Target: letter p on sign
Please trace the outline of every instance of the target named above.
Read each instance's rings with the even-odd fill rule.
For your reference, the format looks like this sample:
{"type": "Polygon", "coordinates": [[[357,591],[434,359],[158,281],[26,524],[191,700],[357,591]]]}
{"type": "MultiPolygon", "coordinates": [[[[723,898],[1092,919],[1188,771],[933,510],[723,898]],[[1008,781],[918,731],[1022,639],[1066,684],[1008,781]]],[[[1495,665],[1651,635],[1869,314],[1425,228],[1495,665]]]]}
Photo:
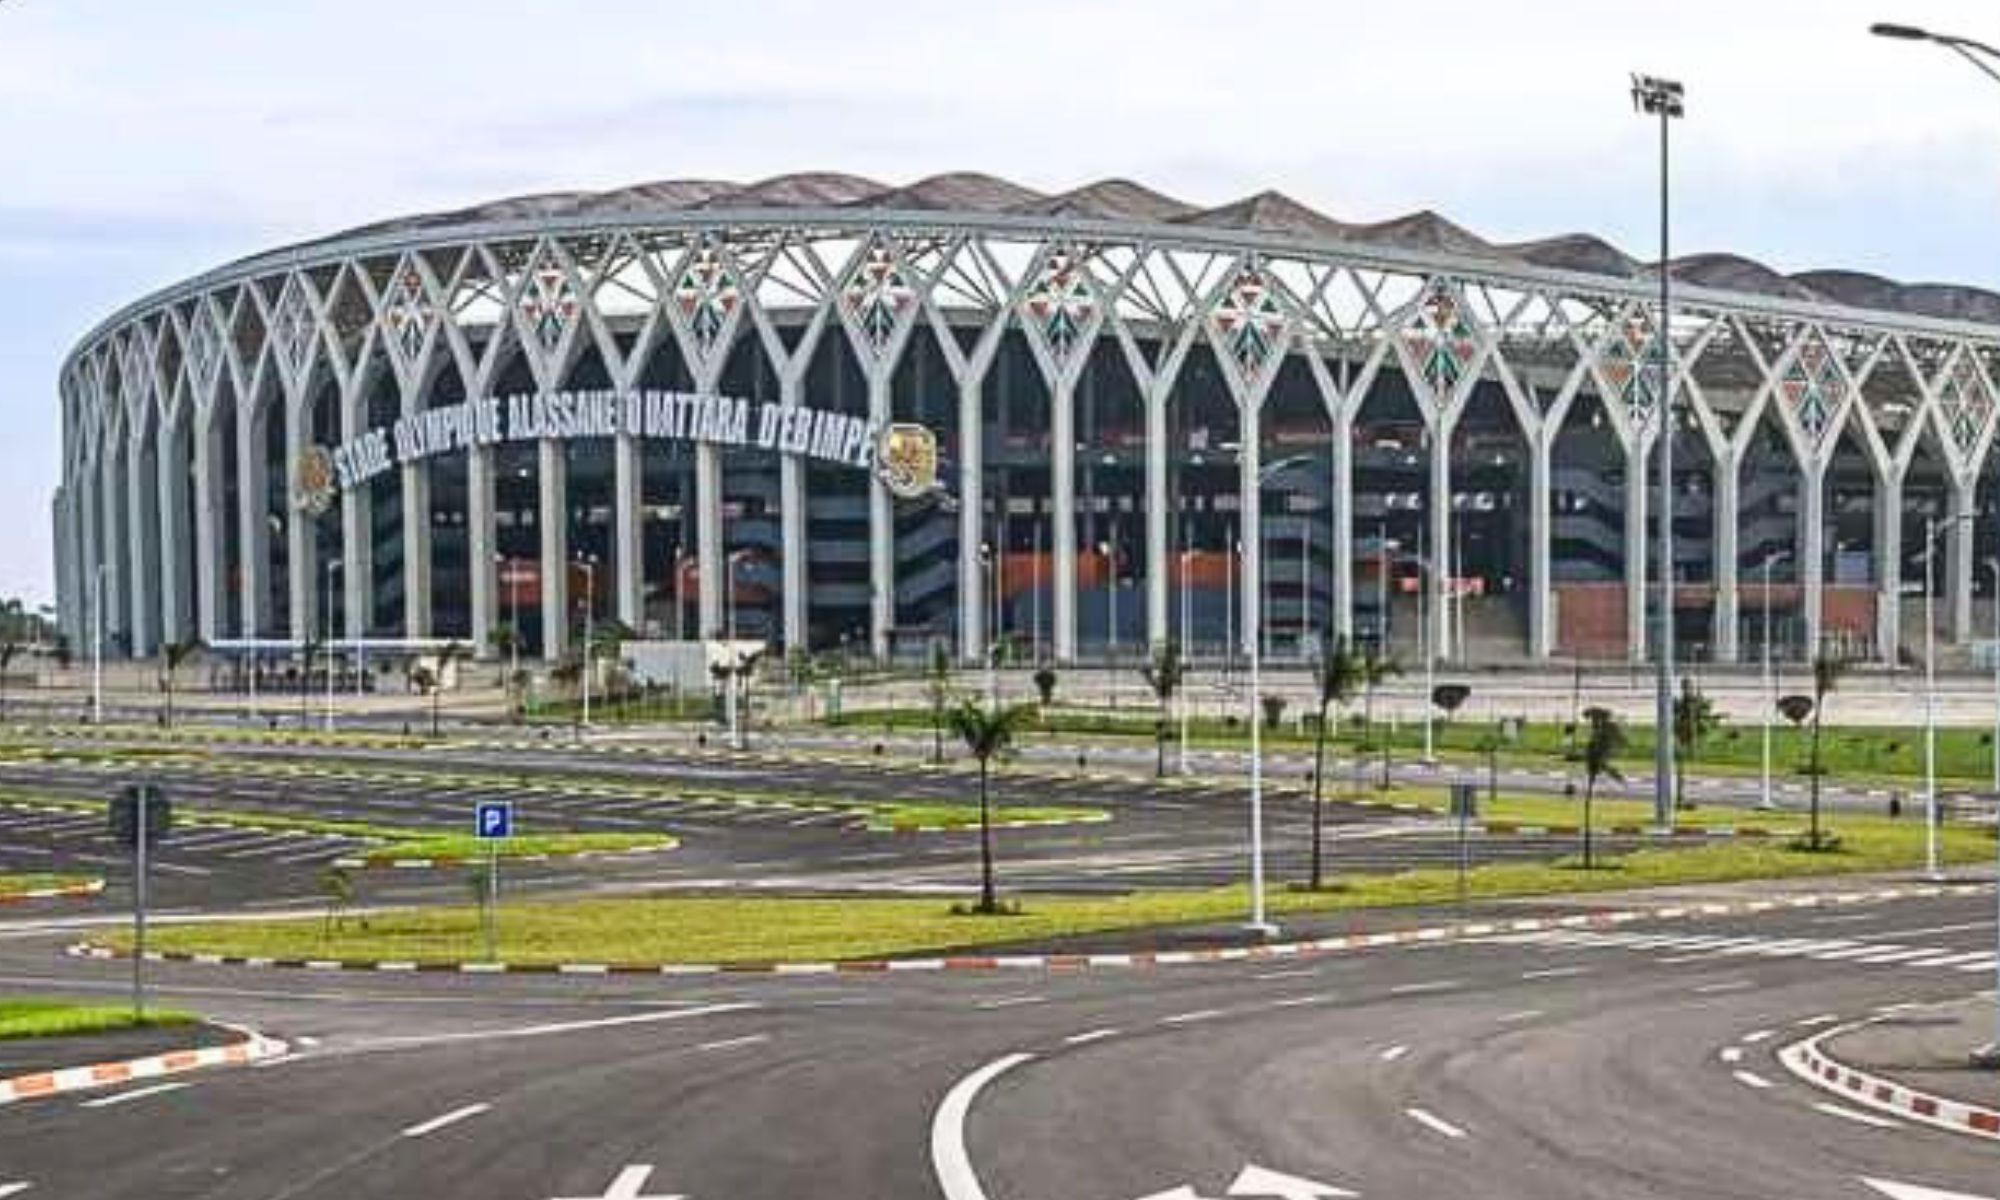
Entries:
{"type": "Polygon", "coordinates": [[[481,802],[476,807],[476,835],[482,839],[503,839],[511,836],[511,803],[503,801],[481,802]]]}

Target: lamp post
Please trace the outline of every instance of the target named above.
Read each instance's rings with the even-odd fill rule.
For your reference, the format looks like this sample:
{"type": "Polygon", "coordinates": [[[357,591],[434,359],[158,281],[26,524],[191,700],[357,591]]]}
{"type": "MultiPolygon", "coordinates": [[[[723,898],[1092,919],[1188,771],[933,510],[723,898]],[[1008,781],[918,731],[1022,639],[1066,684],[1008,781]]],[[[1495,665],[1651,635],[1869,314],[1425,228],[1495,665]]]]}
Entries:
{"type": "Polygon", "coordinates": [[[985,648],[988,707],[997,710],[997,667],[998,651],[999,595],[995,580],[995,567],[998,557],[992,542],[981,542],[978,554],[983,570],[983,581],[987,590],[988,606],[991,615],[985,648]]]}
{"type": "MultiPolygon", "coordinates": [[[[1183,547],[1180,553],[1180,644],[1184,664],[1191,653],[1190,647],[1191,603],[1190,574],[1191,552],[1185,545],[1185,528],[1183,528],[1183,547]]],[[[1177,692],[1180,734],[1179,743],[1179,774],[1188,775],[1189,709],[1186,682],[1184,678],[1177,692]]]]}
{"type": "Polygon", "coordinates": [[[1936,710],[1934,588],[1934,565],[1938,534],[1970,519],[1970,514],[1960,513],[1940,522],[1933,516],[1926,516],[1925,554],[1925,765],[1926,875],[1933,880],[1941,878],[1939,855],[1936,762],[1936,710]]]}
{"type": "MultiPolygon", "coordinates": [[[[2000,75],[1988,60],[2000,61],[2000,51],[1984,43],[1954,35],[1934,33],[1917,27],[1890,23],[1878,23],[1871,26],[1870,32],[1877,36],[1900,40],[1929,41],[1952,50],[1996,82],[2000,82],[2000,75]]],[[[1993,1040],[1972,1055],[1974,1064],[1987,1069],[2000,1067],[2000,954],[1996,954],[1995,1029],[1993,1040]]],[[[2000,736],[1996,736],[1996,790],[2000,790],[2000,736]]],[[[2000,576],[1996,576],[1996,627],[2000,629],[2000,576]]],[[[1996,647],[1996,693],[2000,693],[2000,647],[1996,647]]],[[[1996,845],[2000,847],[2000,801],[1996,801],[1996,845]]],[[[1996,950],[2000,952],[2000,910],[1996,910],[1996,950]]],[[[1931,832],[1934,873],[1936,831],[1934,822],[1931,832]]],[[[2000,699],[1996,699],[1996,730],[2000,730],[2000,699]]],[[[1996,879],[2000,879],[2000,860],[1996,860],[1996,879]]],[[[1996,888],[1996,905],[2000,905],[2000,888],[1996,888]]],[[[1926,547],[1927,581],[1930,548],[1926,547]]],[[[1930,625],[1927,619],[1927,640],[1930,625]]]]}
{"type": "Polygon", "coordinates": [[[2000,559],[1990,556],[1984,561],[1994,578],[1993,607],[1993,634],[1989,649],[1992,660],[1994,684],[1993,787],[1995,793],[1996,821],[2000,821],[2000,559]]]}
{"type": "Polygon", "coordinates": [[[1674,652],[1672,497],[1674,411],[1670,340],[1671,328],[1669,188],[1669,133],[1671,122],[1684,116],[1684,86],[1676,81],[1635,73],[1631,79],[1631,98],[1640,115],[1658,117],[1659,145],[1659,266],[1660,303],[1654,338],[1657,355],[1657,385],[1654,400],[1659,416],[1658,542],[1659,603],[1656,652],[1655,821],[1664,828],[1673,818],[1674,745],[1672,740],[1674,652]]]}
{"type": "Polygon", "coordinates": [[[334,729],[335,679],[333,668],[333,576],[344,565],[340,559],[329,557],[325,570],[325,598],[323,627],[325,631],[325,656],[327,677],[324,722],[324,730],[331,733],[334,729]]]}
{"type": "Polygon", "coordinates": [[[95,565],[93,574],[92,605],[93,613],[92,726],[101,726],[103,721],[102,680],[103,610],[103,582],[107,564],[100,562],[95,565]]]}
{"type": "MultiPolygon", "coordinates": [[[[1245,635],[1249,658],[1248,714],[1251,728],[1251,877],[1252,908],[1249,930],[1257,935],[1267,937],[1277,932],[1266,915],[1263,841],[1260,676],[1259,630],[1246,628],[1245,635]]],[[[1245,591],[1260,585],[1261,580],[1245,580],[1245,591]]],[[[1261,625],[1263,618],[1260,612],[1258,619],[1261,625]]]]}
{"type": "Polygon", "coordinates": [[[1098,542],[1097,549],[1105,564],[1105,586],[1108,613],[1107,638],[1107,663],[1114,672],[1116,667],[1117,633],[1116,557],[1114,544],[1109,540],[1098,542]]]}
{"type": "Polygon", "coordinates": [[[732,749],[744,750],[744,741],[740,710],[739,690],[742,661],[737,645],[737,606],[735,598],[737,565],[745,558],[747,551],[739,549],[725,559],[725,591],[726,627],[728,642],[728,689],[726,697],[732,749]]]}
{"type": "Polygon", "coordinates": [[[1762,763],[1759,807],[1765,809],[1774,807],[1772,796],[1772,712],[1776,701],[1773,668],[1771,607],[1770,603],[1771,571],[1773,565],[1789,557],[1788,551],[1773,551],[1766,554],[1762,562],[1763,588],[1762,594],[1763,626],[1762,679],[1764,696],[1762,723],[1762,763]]]}
{"type": "Polygon", "coordinates": [[[521,632],[518,622],[518,596],[510,557],[495,553],[492,559],[502,579],[506,584],[508,605],[509,648],[508,687],[510,692],[519,676],[519,648],[521,632]]]}

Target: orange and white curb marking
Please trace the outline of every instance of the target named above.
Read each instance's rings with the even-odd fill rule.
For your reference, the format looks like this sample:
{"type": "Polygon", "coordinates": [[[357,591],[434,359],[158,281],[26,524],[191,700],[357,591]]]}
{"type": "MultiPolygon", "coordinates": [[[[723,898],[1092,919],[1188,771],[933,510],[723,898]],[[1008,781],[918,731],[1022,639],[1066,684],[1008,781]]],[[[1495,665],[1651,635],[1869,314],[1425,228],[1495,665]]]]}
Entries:
{"type": "Polygon", "coordinates": [[[1824,1041],[1870,1024],[1879,1017],[1839,1026],[1783,1048],[1777,1055],[1780,1061],[1792,1074],[1812,1085],[1866,1106],[1929,1125],[1992,1141],[2000,1141],[2000,1111],[1942,1097],[1852,1068],[1831,1057],[1820,1045],[1824,1041]]]}
{"type": "Polygon", "coordinates": [[[17,903],[47,899],[86,898],[101,894],[105,886],[105,879],[99,878],[55,887],[0,894],[0,904],[17,903]]]}
{"type": "Polygon", "coordinates": [[[288,1043],[248,1030],[236,1029],[246,1037],[229,1045],[177,1051],[131,1060],[74,1067],[30,1074],[0,1080],[0,1106],[22,1101],[179,1074],[210,1067],[243,1065],[276,1058],[289,1052],[288,1043]]]}

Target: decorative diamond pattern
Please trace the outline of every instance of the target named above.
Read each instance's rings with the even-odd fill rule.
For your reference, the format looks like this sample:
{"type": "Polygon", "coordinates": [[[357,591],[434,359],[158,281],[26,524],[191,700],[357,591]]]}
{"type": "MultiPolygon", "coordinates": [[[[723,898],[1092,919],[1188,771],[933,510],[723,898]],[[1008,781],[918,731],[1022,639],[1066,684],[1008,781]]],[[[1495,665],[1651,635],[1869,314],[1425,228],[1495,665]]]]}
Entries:
{"type": "Polygon", "coordinates": [[[1256,265],[1245,265],[1237,271],[1235,279],[1221,298],[1214,313],[1214,321],[1230,356],[1235,362],[1246,381],[1257,382],[1273,364],[1281,347],[1287,322],[1287,314],[1271,283],[1256,265]]]}
{"type": "Polygon", "coordinates": [[[1454,290],[1444,281],[1432,281],[1402,335],[1419,373],[1440,403],[1448,400],[1471,365],[1478,348],[1477,334],[1454,290]]]}
{"type": "Polygon", "coordinates": [[[871,348],[878,354],[884,350],[897,331],[904,315],[915,303],[916,295],[887,241],[879,236],[872,240],[842,291],[842,301],[851,319],[871,348]]]}
{"type": "Polygon", "coordinates": [[[1960,453],[1967,453],[1985,430],[1994,413],[1994,400],[1973,358],[1967,354],[1959,354],[1938,391],[1940,409],[1948,432],[1960,453]]]}
{"type": "Polygon", "coordinates": [[[725,258],[712,243],[704,243],[691,255],[674,288],[674,298],[690,335],[704,356],[710,354],[742,300],[740,280],[725,258]]]}
{"type": "Polygon", "coordinates": [[[424,286],[421,275],[413,261],[405,259],[390,282],[384,301],[383,318],[394,343],[400,351],[405,362],[414,363],[419,357],[435,316],[435,308],[424,286]]]}
{"type": "Polygon", "coordinates": [[[314,317],[301,285],[296,276],[286,282],[273,323],[273,328],[279,360],[294,381],[302,379],[312,360],[316,333],[314,317]]]}
{"type": "Polygon", "coordinates": [[[193,307],[187,330],[186,351],[190,374],[198,389],[205,392],[214,386],[221,364],[222,336],[209,302],[203,298],[193,307]]]}
{"type": "Polygon", "coordinates": [[[1656,352],[1650,322],[1638,310],[1632,310],[1603,333],[1598,350],[1598,369],[1610,394],[1608,399],[1615,400],[1635,423],[1644,424],[1651,419],[1657,397],[1657,363],[1653,361],[1656,352]]]}
{"type": "Polygon", "coordinates": [[[1039,273],[1024,299],[1024,306],[1040,331],[1052,355],[1060,366],[1067,363],[1076,347],[1088,331],[1097,310],[1097,304],[1083,268],[1070,246],[1058,244],[1046,255],[1039,273]]]}
{"type": "Polygon", "coordinates": [[[538,249],[522,282],[516,304],[526,328],[545,354],[555,354],[580,312],[579,299],[567,273],[550,249],[545,245],[538,249]]]}
{"type": "Polygon", "coordinates": [[[1779,395],[1811,443],[1816,446],[1821,443],[1834,415],[1839,409],[1847,394],[1847,383],[1824,339],[1815,331],[1809,334],[1780,382],[1779,395]]]}

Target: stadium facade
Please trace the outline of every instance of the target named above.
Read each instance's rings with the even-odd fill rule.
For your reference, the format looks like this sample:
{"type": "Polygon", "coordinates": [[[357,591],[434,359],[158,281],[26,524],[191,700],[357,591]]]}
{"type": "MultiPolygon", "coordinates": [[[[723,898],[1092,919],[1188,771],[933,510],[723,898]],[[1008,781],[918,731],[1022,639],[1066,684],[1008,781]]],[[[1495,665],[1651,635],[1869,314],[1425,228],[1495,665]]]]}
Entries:
{"type": "MultiPolygon", "coordinates": [[[[970,660],[997,637],[1038,658],[1089,660],[1174,637],[1207,651],[1259,637],[1280,654],[1323,629],[1429,643],[1470,658],[1644,657],[1657,583],[1650,476],[1662,394],[1655,269],[1586,234],[1496,246],[1429,212],[1367,226],[1336,221],[1273,192],[1205,210],[1119,180],[1048,196],[985,175],[943,175],[898,188],[844,175],[804,173],[747,186],[694,180],[525,198],[379,224],[234,263],[131,304],[82,339],[61,370],[65,469],[53,506],[60,618],[74,645],[88,646],[99,595],[108,647],[141,656],[176,638],[458,637],[481,645],[502,624],[550,659],[573,645],[584,609],[657,637],[760,636],[781,647],[905,654],[946,639],[970,660]],[[909,495],[884,475],[885,430],[934,434],[937,488],[909,495]]],[[[2000,362],[2000,295],[1834,270],[1788,276],[1731,254],[1674,260],[1675,638],[1685,654],[1729,662],[1758,654],[1768,618],[1779,653],[1836,643],[1852,655],[1892,660],[1921,636],[1926,528],[1938,528],[1937,621],[1944,636],[1964,641],[1993,580],[1974,566],[1999,533],[1988,472],[2000,362]]]]}

